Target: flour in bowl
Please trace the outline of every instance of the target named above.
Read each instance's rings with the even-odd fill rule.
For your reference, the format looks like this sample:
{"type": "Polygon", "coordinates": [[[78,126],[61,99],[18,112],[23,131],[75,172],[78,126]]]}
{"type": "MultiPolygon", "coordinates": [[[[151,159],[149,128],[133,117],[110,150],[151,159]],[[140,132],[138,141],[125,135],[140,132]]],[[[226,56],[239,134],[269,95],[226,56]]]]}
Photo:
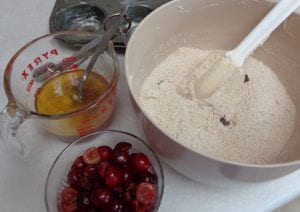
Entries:
{"type": "MultiPolygon", "coordinates": [[[[205,57],[220,51],[211,51],[182,47],[170,55],[160,64],[155,68],[142,85],[139,98],[141,104],[149,118],[169,136],[185,146],[195,151],[211,157],[243,163],[258,164],[268,164],[277,161],[284,146],[288,141],[294,128],[295,107],[286,90],[272,70],[253,57],[248,58],[244,63],[245,80],[240,87],[234,89],[228,81],[210,97],[204,100],[197,99],[193,90],[193,82],[185,86],[186,79],[205,57]],[[184,84],[187,93],[180,92],[184,84]]],[[[198,76],[203,74],[198,70],[198,76]]]]}

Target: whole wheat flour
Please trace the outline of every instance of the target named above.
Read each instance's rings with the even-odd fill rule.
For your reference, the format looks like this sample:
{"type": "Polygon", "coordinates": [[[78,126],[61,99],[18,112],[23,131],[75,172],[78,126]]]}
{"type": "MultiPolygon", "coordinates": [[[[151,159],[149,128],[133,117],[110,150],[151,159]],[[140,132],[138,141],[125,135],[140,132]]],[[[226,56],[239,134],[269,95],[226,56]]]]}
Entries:
{"type": "MultiPolygon", "coordinates": [[[[193,78],[191,74],[203,59],[217,52],[183,47],[170,55],[160,64],[154,70],[147,78],[142,86],[139,99],[148,116],[171,137],[180,143],[202,154],[216,158],[245,163],[260,164],[267,164],[278,160],[281,151],[288,140],[294,128],[295,106],[277,77],[272,70],[259,61],[252,57],[248,58],[244,63],[245,78],[244,83],[237,88],[231,86],[230,81],[225,83],[219,90],[210,97],[204,100],[197,99],[193,90],[193,78]]],[[[194,77],[198,77],[204,74],[198,69],[194,77]]]]}

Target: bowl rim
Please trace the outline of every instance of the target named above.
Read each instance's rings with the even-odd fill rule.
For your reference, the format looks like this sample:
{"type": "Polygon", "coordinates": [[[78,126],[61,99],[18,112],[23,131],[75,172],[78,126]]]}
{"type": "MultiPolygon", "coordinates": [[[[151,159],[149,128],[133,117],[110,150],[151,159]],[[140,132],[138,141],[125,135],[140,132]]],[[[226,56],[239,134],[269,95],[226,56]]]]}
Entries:
{"type": "MultiPolygon", "coordinates": [[[[259,164],[239,162],[222,159],[210,156],[196,151],[190,146],[181,143],[167,133],[164,129],[160,129],[157,125],[155,121],[149,114],[141,105],[139,101],[134,94],[133,90],[133,86],[130,74],[128,73],[130,69],[128,66],[131,53],[134,45],[136,39],[139,35],[139,31],[141,31],[146,27],[143,25],[147,24],[151,20],[158,14],[166,13],[164,12],[175,5],[177,5],[179,0],[174,0],[176,1],[171,1],[161,6],[155,10],[145,17],[137,27],[133,33],[127,45],[125,57],[125,76],[129,89],[130,94],[132,98],[141,112],[142,112],[143,116],[147,118],[147,120],[167,137],[180,146],[196,155],[200,156],[213,161],[234,166],[242,167],[270,169],[277,168],[295,166],[300,167],[300,159],[284,162],[265,164],[259,164]]],[[[277,2],[277,0],[264,0],[257,3],[268,3],[271,5],[277,2]]],[[[300,18],[300,7],[295,12],[300,18]]]]}
{"type": "Polygon", "coordinates": [[[62,149],[56,157],[51,166],[48,172],[46,180],[44,187],[44,200],[47,212],[51,212],[49,204],[47,198],[48,200],[48,194],[47,196],[48,190],[48,186],[50,177],[53,170],[58,161],[64,153],[71,149],[74,146],[79,143],[84,142],[90,142],[88,141],[84,141],[86,138],[97,135],[114,133],[119,134],[125,135],[133,138],[137,140],[143,144],[151,153],[155,159],[158,165],[159,169],[160,175],[158,176],[161,182],[161,185],[158,190],[161,190],[161,192],[154,209],[154,211],[158,211],[159,208],[161,204],[163,195],[164,193],[164,172],[161,160],[159,158],[157,155],[148,143],[140,137],[133,134],[132,133],[120,130],[111,130],[107,129],[109,130],[99,130],[84,136],[67,145],[67,146],[62,149]]]}

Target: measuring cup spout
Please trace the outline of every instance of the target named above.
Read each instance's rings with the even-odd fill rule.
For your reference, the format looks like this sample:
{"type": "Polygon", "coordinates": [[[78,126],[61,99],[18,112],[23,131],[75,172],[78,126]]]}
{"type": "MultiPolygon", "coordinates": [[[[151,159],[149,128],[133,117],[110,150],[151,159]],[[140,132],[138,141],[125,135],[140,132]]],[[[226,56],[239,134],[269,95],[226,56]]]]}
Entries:
{"type": "Polygon", "coordinates": [[[7,147],[11,150],[19,155],[26,156],[27,154],[26,148],[24,146],[22,142],[20,142],[16,135],[19,128],[22,123],[26,120],[28,113],[25,111],[17,107],[12,104],[8,104],[4,109],[4,110],[0,112],[0,137],[6,147],[7,147]]]}

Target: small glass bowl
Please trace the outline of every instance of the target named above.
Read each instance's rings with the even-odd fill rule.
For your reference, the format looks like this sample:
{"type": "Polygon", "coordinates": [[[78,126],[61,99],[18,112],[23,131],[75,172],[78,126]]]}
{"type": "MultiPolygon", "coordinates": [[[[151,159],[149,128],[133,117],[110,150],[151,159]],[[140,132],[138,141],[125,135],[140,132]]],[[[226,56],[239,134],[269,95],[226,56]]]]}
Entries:
{"type": "Polygon", "coordinates": [[[117,143],[122,142],[127,142],[132,144],[132,152],[141,152],[147,155],[152,164],[153,167],[156,172],[158,179],[158,197],[154,211],[157,211],[160,205],[162,199],[164,188],[164,178],[163,171],[161,163],[159,159],[148,144],[140,138],[132,134],[126,132],[114,130],[106,130],[104,131],[99,131],[92,133],[77,140],[69,145],[64,149],[60,153],[55,160],[49,171],[46,182],[45,187],[45,191],[44,196],[45,200],[46,208],[48,212],[58,212],[59,200],[59,195],[64,187],[68,186],[67,180],[67,176],[74,161],[78,156],[82,155],[85,150],[91,147],[96,147],[100,146],[105,145],[109,146],[113,148],[117,143]]]}

